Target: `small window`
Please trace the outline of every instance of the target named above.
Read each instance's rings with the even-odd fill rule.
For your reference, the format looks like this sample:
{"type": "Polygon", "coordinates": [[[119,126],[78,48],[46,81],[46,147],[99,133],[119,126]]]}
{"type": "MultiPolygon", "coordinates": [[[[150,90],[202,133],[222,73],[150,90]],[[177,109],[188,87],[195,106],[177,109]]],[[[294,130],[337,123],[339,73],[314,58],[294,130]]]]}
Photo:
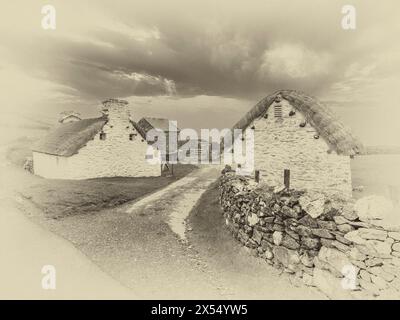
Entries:
{"type": "Polygon", "coordinates": [[[282,118],[282,105],[275,105],[274,108],[274,114],[275,118],[282,118]]]}
{"type": "Polygon", "coordinates": [[[129,134],[129,140],[132,140],[130,141],[134,140],[137,135],[136,133],[131,133],[133,134],[129,134]]]}
{"type": "Polygon", "coordinates": [[[100,140],[105,140],[106,138],[106,133],[100,133],[100,140]]]}

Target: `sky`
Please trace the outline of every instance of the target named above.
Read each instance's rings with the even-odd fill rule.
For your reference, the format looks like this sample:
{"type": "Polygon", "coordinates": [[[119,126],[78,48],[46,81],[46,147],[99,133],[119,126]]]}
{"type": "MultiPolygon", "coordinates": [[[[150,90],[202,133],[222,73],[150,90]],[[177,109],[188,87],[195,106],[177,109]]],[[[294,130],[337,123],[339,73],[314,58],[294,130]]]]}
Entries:
{"type": "Polygon", "coordinates": [[[16,0],[2,3],[0,26],[0,86],[2,90],[0,101],[3,115],[1,125],[8,126],[23,118],[55,119],[62,110],[75,110],[86,116],[95,116],[101,101],[109,97],[128,99],[136,119],[144,115],[164,117],[176,120],[181,128],[229,128],[263,97],[279,89],[297,89],[317,97],[330,106],[347,125],[368,145],[400,145],[400,86],[400,21],[399,17],[400,1],[373,1],[301,0],[193,1],[189,0],[147,1],[96,0],[78,1],[74,0],[62,1],[16,0]],[[56,10],[56,30],[45,30],[41,27],[42,5],[51,4],[56,10]],[[343,5],[352,4],[356,10],[356,30],[344,30],[341,25],[343,5]]]}

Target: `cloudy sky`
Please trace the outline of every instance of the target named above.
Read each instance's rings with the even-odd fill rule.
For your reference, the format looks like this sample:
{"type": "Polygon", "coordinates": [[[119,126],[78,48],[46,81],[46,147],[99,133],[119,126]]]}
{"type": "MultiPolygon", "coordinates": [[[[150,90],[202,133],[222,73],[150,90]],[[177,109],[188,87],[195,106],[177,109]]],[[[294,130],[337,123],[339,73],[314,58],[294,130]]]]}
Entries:
{"type": "Polygon", "coordinates": [[[60,111],[74,109],[88,116],[96,115],[100,100],[111,97],[128,99],[136,117],[144,115],[162,116],[177,120],[180,127],[207,128],[212,127],[229,127],[262,97],[278,89],[299,89],[316,96],[330,105],[366,144],[400,144],[400,80],[400,25],[398,0],[372,1],[301,0],[193,1],[169,1],[73,0],[63,1],[15,0],[2,3],[0,26],[0,86],[2,90],[0,101],[4,114],[17,114],[21,117],[56,117],[60,111]],[[43,30],[41,26],[41,7],[51,3],[56,9],[56,30],[43,30]],[[350,3],[356,7],[356,30],[343,30],[341,26],[342,6],[350,3]]]}

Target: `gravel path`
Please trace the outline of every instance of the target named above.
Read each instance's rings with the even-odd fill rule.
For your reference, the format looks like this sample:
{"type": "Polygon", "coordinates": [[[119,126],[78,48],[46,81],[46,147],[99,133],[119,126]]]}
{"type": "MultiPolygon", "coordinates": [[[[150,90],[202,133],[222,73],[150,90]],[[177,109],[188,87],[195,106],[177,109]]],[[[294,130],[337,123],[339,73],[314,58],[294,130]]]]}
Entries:
{"type": "Polygon", "coordinates": [[[252,256],[249,250],[236,241],[225,225],[225,221],[218,200],[219,191],[215,183],[204,193],[200,201],[191,213],[187,220],[189,226],[193,229],[188,235],[188,241],[192,244],[192,248],[207,267],[208,272],[216,276],[220,284],[226,288],[226,298],[231,299],[326,299],[326,296],[314,288],[308,287],[286,274],[269,265],[259,257],[252,256]]]}
{"type": "Polygon", "coordinates": [[[89,214],[84,214],[55,219],[48,219],[39,215],[30,217],[57,234],[67,239],[106,273],[124,285],[131,289],[136,297],[142,299],[219,299],[224,297],[225,291],[197,254],[185,240],[185,219],[198,199],[208,186],[219,174],[219,168],[202,168],[163,189],[135,202],[89,214]]]}
{"type": "Polygon", "coordinates": [[[127,207],[126,212],[133,215],[142,213],[144,211],[149,211],[158,212],[167,216],[167,222],[172,231],[178,235],[181,240],[186,241],[186,219],[194,206],[201,196],[207,189],[219,176],[221,169],[219,166],[207,166],[193,172],[187,176],[175,182],[167,187],[144,198],[127,207]]]}
{"type": "MultiPolygon", "coordinates": [[[[155,299],[282,299],[311,299],[324,298],[320,294],[307,288],[291,283],[288,277],[280,274],[261,260],[248,255],[227,232],[216,202],[200,213],[193,208],[201,197],[212,191],[208,188],[219,175],[221,169],[213,166],[197,170],[165,188],[135,202],[89,214],[70,216],[59,219],[48,219],[38,211],[29,217],[42,226],[36,226],[24,216],[25,222],[3,215],[7,221],[15,220],[16,225],[22,228],[17,234],[20,240],[10,239],[20,246],[17,250],[24,258],[19,257],[19,262],[11,257],[7,257],[11,269],[13,265],[32,266],[35,255],[40,263],[51,261],[60,266],[63,284],[70,294],[80,297],[97,297],[155,299]],[[83,290],[71,291],[71,288],[78,288],[78,281],[83,290]],[[71,263],[62,263],[65,259],[71,263]]],[[[3,267],[4,275],[15,274],[3,267]]],[[[30,295],[40,296],[36,289],[30,295]]]]}
{"type": "MultiPolygon", "coordinates": [[[[4,157],[5,148],[0,148],[1,177],[0,182],[0,199],[1,203],[0,214],[0,299],[135,299],[136,297],[132,292],[105,273],[86,256],[69,242],[30,220],[21,210],[22,200],[14,195],[14,187],[18,185],[20,172],[7,162],[4,157]],[[41,283],[43,276],[41,270],[44,265],[51,265],[55,267],[56,275],[56,290],[43,290],[41,283]]],[[[34,214],[35,208],[29,208],[26,214],[30,215],[34,214]]]]}

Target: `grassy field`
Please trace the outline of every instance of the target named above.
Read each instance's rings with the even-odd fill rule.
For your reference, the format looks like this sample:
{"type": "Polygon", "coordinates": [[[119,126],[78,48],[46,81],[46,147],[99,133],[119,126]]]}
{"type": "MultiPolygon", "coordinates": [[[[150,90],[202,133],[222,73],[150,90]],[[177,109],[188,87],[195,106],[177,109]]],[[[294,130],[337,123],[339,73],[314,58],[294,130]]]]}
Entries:
{"type": "Polygon", "coordinates": [[[24,164],[27,157],[32,156],[32,151],[31,153],[30,146],[36,141],[32,138],[24,137],[20,137],[12,142],[7,148],[6,156],[6,160],[18,168],[22,168],[24,164]]]}
{"type": "MultiPolygon", "coordinates": [[[[192,165],[176,165],[174,171],[175,177],[129,178],[106,178],[75,181],[65,180],[47,180],[23,172],[19,174],[21,180],[18,184],[19,192],[25,197],[32,201],[50,217],[54,218],[100,210],[106,208],[113,207],[138,198],[164,187],[177,179],[181,178],[196,168],[192,165]]],[[[372,194],[382,195],[396,202],[400,197],[400,155],[367,155],[357,157],[351,161],[353,187],[363,186],[363,192],[356,191],[352,194],[357,198],[372,194]]],[[[27,138],[21,138],[11,143],[7,151],[5,159],[14,165],[15,169],[20,171],[27,156],[31,155],[29,147],[34,140],[27,138]]]]}
{"type": "Polygon", "coordinates": [[[353,197],[358,198],[373,194],[382,195],[396,203],[400,197],[400,155],[393,155],[386,154],[382,155],[368,155],[355,157],[351,162],[352,176],[353,187],[363,186],[363,192],[354,192],[353,197]]]}
{"type": "Polygon", "coordinates": [[[176,169],[174,177],[154,177],[132,178],[103,178],[84,180],[53,180],[38,178],[32,183],[21,188],[20,192],[22,196],[30,200],[45,213],[48,217],[57,218],[100,210],[106,208],[111,208],[139,198],[164,187],[182,177],[193,170],[194,166],[184,166],[176,169]]]}
{"type": "Polygon", "coordinates": [[[132,178],[126,177],[104,178],[81,180],[69,180],[47,179],[32,175],[26,172],[21,169],[27,156],[31,154],[29,147],[32,141],[26,138],[20,138],[7,149],[6,158],[12,165],[13,174],[13,180],[15,180],[15,190],[25,198],[30,200],[50,218],[59,218],[67,216],[97,211],[106,208],[114,207],[139,198],[164,187],[173,182],[183,177],[198,167],[191,165],[174,165],[174,177],[154,177],[132,178]]]}

